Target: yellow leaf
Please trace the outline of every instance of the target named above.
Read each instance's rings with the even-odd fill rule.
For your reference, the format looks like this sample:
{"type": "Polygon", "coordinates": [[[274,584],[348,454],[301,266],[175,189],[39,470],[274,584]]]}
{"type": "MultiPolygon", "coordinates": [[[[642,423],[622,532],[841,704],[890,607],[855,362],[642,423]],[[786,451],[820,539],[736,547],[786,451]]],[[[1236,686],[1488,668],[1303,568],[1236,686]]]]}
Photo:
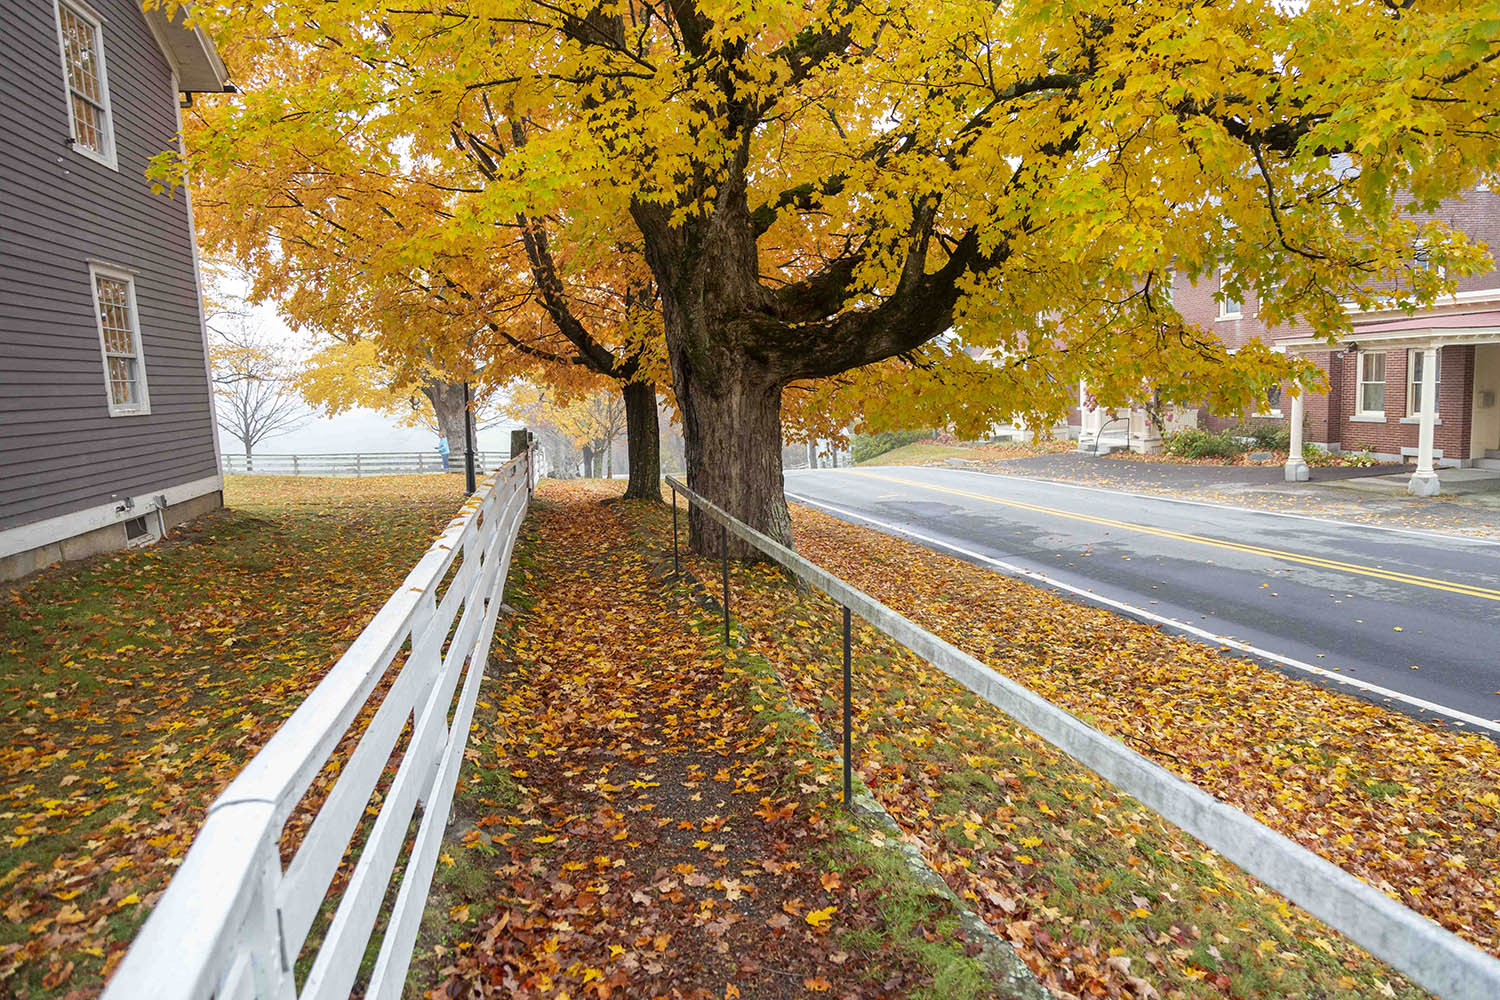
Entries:
{"type": "Polygon", "coordinates": [[[815,928],[820,928],[830,923],[833,915],[837,908],[836,905],[831,905],[823,909],[810,911],[804,918],[807,924],[815,928]]]}

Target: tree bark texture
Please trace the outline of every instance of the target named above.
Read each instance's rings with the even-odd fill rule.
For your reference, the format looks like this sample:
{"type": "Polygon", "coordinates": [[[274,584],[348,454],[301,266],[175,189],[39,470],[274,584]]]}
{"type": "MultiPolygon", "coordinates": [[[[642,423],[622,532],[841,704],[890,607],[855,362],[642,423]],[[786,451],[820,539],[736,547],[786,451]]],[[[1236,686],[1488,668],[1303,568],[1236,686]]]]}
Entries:
{"type": "Polygon", "coordinates": [[[639,382],[626,384],[622,389],[625,404],[627,456],[629,476],[625,498],[661,502],[660,475],[660,431],[658,417],[656,386],[652,383],[639,382]]]}
{"type": "Polygon", "coordinates": [[[426,396],[433,408],[438,426],[439,435],[448,439],[451,453],[451,462],[461,467],[463,462],[463,454],[466,447],[475,447],[475,442],[471,441],[465,446],[465,409],[463,384],[433,379],[425,379],[420,391],[426,396]]]}

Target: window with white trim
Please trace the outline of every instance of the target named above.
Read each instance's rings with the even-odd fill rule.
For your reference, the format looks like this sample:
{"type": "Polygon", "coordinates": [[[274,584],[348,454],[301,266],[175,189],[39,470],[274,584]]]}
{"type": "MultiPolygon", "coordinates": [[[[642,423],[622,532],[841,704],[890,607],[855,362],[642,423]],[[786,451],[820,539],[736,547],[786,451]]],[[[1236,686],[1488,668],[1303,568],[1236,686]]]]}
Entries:
{"type": "Polygon", "coordinates": [[[1219,299],[1219,319],[1241,318],[1243,314],[1243,303],[1237,298],[1231,298],[1225,286],[1225,271],[1221,269],[1219,275],[1220,294],[1219,299]]]}
{"type": "Polygon", "coordinates": [[[104,53],[102,26],[98,17],[77,0],[58,0],[56,8],[64,78],[66,88],[72,148],[113,168],[116,164],[104,53]]]}
{"type": "Polygon", "coordinates": [[[1283,389],[1278,383],[1269,387],[1266,392],[1260,409],[1253,415],[1267,417],[1280,417],[1282,413],[1283,389]]]}
{"type": "MultiPolygon", "coordinates": [[[[1421,349],[1409,349],[1407,365],[1407,416],[1418,416],[1422,413],[1423,364],[1425,351],[1421,349]]],[[[1437,360],[1434,373],[1435,396],[1440,406],[1441,370],[1441,348],[1436,352],[1437,360]]]]}
{"type": "Polygon", "coordinates": [[[1359,351],[1357,358],[1358,372],[1357,401],[1358,411],[1361,415],[1385,417],[1385,407],[1386,354],[1382,351],[1359,351]]]}
{"type": "Polygon", "coordinates": [[[96,265],[90,268],[96,319],[100,336],[109,413],[113,416],[136,415],[150,413],[133,279],[128,272],[96,265]]]}
{"type": "Polygon", "coordinates": [[[1413,245],[1412,258],[1412,270],[1417,271],[1434,271],[1440,278],[1446,276],[1445,268],[1436,264],[1433,260],[1431,250],[1425,242],[1419,241],[1413,245]]]}

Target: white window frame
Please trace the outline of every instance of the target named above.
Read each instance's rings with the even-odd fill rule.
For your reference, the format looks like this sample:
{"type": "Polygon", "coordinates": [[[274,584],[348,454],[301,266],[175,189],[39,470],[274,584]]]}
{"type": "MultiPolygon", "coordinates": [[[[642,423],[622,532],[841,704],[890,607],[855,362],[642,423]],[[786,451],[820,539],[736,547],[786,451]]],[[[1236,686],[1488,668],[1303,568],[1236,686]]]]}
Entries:
{"type": "MultiPolygon", "coordinates": [[[[1406,369],[1406,416],[1410,418],[1420,417],[1420,411],[1413,408],[1413,402],[1421,387],[1420,382],[1415,378],[1416,366],[1415,360],[1426,351],[1421,348],[1411,348],[1407,350],[1406,369]]],[[[1442,373],[1441,348],[1436,351],[1434,378],[1434,387],[1435,403],[1440,407],[1441,399],[1441,377],[1442,373]]],[[[1440,411],[1435,407],[1435,416],[1440,416],[1440,411]]]]}
{"type": "Polygon", "coordinates": [[[1383,405],[1389,402],[1385,397],[1387,382],[1388,361],[1384,350],[1361,350],[1356,352],[1356,416],[1385,419],[1386,413],[1383,405]],[[1378,380],[1365,378],[1365,359],[1370,356],[1378,356],[1381,360],[1381,377],[1378,382],[1382,387],[1382,410],[1369,410],[1364,407],[1364,386],[1376,384],[1378,380]]]}
{"type": "Polygon", "coordinates": [[[140,320],[135,291],[135,275],[130,270],[98,262],[89,262],[89,283],[96,330],[99,340],[106,403],[110,417],[141,416],[151,413],[146,364],[142,341],[140,320]],[[132,405],[115,404],[110,378],[108,351],[106,345],[98,291],[98,281],[101,277],[124,282],[130,318],[132,342],[138,380],[139,402],[132,405]]]}
{"type": "Polygon", "coordinates": [[[1446,278],[1446,267],[1433,263],[1431,256],[1431,250],[1424,242],[1418,241],[1413,247],[1411,265],[1414,271],[1431,270],[1440,278],[1446,278]]]}
{"type": "Polygon", "coordinates": [[[1219,291],[1218,300],[1218,320],[1241,319],[1244,315],[1244,304],[1242,300],[1234,303],[1237,308],[1231,312],[1228,308],[1229,304],[1224,286],[1224,279],[1225,269],[1220,268],[1218,272],[1219,291]]]}
{"type": "Polygon", "coordinates": [[[74,152],[118,172],[118,163],[105,53],[103,19],[92,7],[80,0],[54,0],[54,10],[57,33],[58,52],[63,75],[63,90],[69,127],[68,144],[74,152]],[[65,7],[74,15],[93,28],[95,49],[98,59],[98,76],[102,117],[99,130],[104,149],[98,152],[76,142],[77,127],[73,106],[73,93],[70,82],[68,62],[62,24],[62,11],[65,7]]]}

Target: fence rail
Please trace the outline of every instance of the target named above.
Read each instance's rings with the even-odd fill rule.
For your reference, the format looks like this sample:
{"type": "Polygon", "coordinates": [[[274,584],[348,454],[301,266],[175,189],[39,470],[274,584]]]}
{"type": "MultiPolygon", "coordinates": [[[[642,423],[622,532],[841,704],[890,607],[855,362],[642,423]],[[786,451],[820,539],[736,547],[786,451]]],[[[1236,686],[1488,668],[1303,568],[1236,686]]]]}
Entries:
{"type": "MultiPolygon", "coordinates": [[[[847,802],[850,767],[848,649],[850,611],[1116,786],[1389,964],[1432,993],[1450,1000],[1493,1000],[1500,995],[1500,961],[1328,861],[1078,719],[796,553],[733,517],[670,476],[665,480],[674,493],[674,558],[676,554],[676,492],[728,534],[733,534],[841,604],[845,611],[845,782],[847,802]]],[[[725,635],[728,642],[729,586],[726,558],[724,578],[725,635]]],[[[721,536],[721,559],[727,551],[727,537],[721,536]]]]}
{"type": "Polygon", "coordinates": [[[232,1000],[236,998],[346,998],[354,985],[382,912],[387,918],[364,995],[372,1000],[400,996],[436,862],[515,542],[534,485],[529,450],[507,463],[464,507],[321,682],[216,801],[172,881],[104,991],[105,1000],[232,1000]],[[302,800],[341,744],[358,740],[284,869],[280,845],[289,817],[312,808],[302,800]],[[357,856],[298,990],[293,973],[351,844],[357,856]],[[394,753],[400,763],[379,795],[394,753]],[[350,729],[366,711],[372,713],[361,732],[350,729]],[[389,906],[385,900],[395,879],[400,887],[389,906]],[[407,848],[409,827],[419,817],[415,837],[407,848]]]}
{"type": "MultiPolygon", "coordinates": [[[[227,452],[222,455],[222,471],[227,474],[303,475],[318,476],[370,476],[445,471],[442,458],[436,450],[427,452],[343,453],[331,454],[255,454],[251,456],[227,452]]],[[[482,470],[495,469],[510,458],[507,453],[495,451],[475,451],[476,467],[482,470]]],[[[447,471],[460,472],[464,470],[464,451],[455,451],[449,455],[447,471]]]]}

